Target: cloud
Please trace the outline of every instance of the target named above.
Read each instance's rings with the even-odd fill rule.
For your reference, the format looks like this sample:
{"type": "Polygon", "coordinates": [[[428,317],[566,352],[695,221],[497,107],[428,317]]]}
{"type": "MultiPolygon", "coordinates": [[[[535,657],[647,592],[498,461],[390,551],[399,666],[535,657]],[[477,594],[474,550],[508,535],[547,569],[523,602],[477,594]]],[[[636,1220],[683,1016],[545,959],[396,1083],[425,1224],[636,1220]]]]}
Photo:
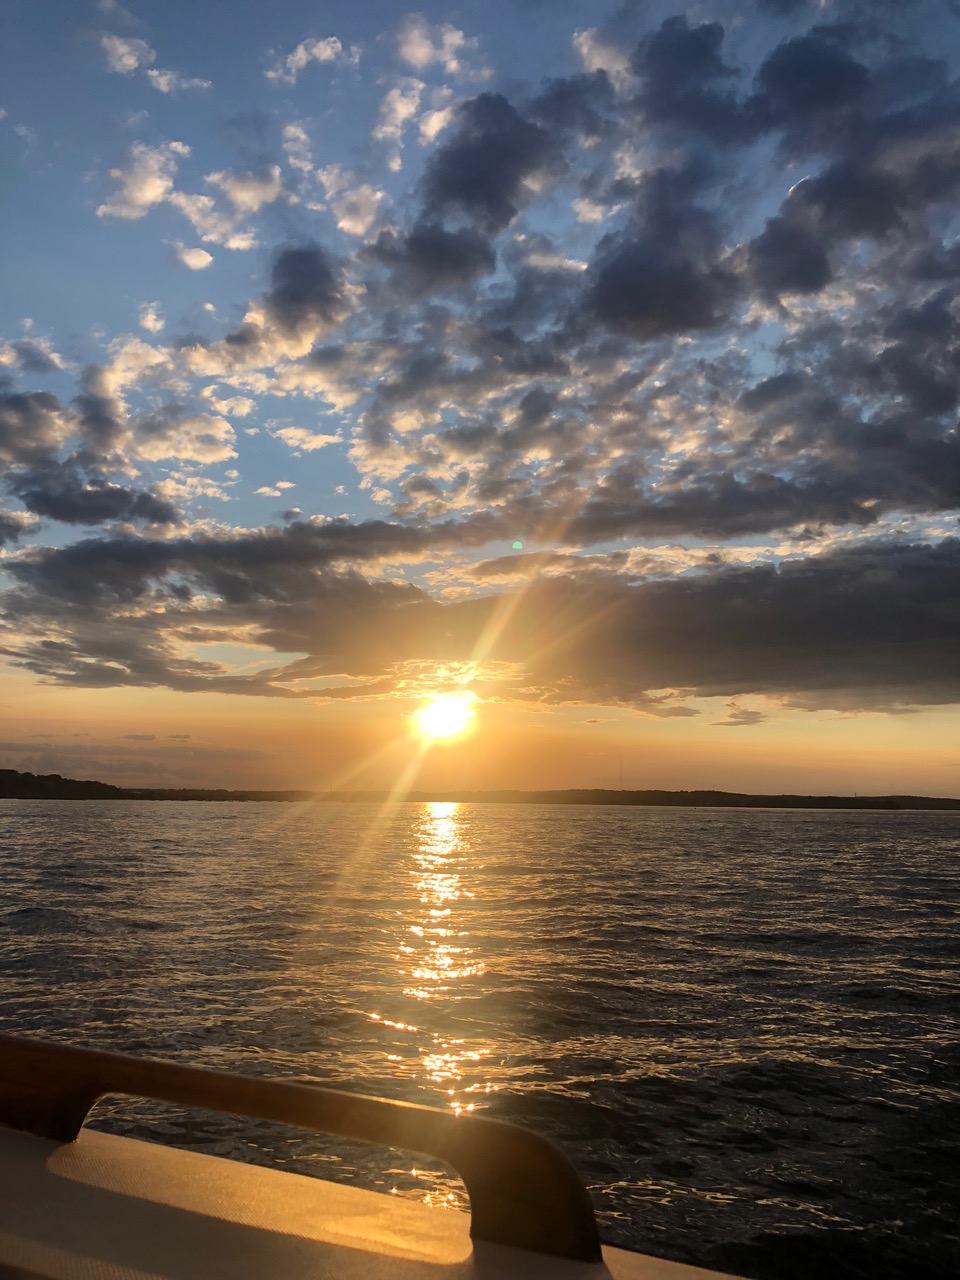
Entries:
{"type": "MultiPolygon", "coordinates": [[[[186,217],[202,240],[234,250],[249,250],[257,246],[256,234],[240,225],[242,218],[278,198],[283,190],[278,166],[269,166],[261,173],[220,171],[208,175],[205,181],[223,191],[231,205],[228,211],[218,208],[213,196],[198,193],[193,194],[176,189],[174,184],[179,160],[190,155],[190,148],[184,143],[173,141],[153,147],[137,142],[131,147],[127,165],[110,170],[120,189],[96,209],[97,216],[136,220],[142,218],[155,206],[168,203],[186,217]]],[[[194,271],[202,269],[213,260],[203,250],[187,247],[175,240],[172,245],[180,261],[194,271]]]]}
{"type": "Polygon", "coordinates": [[[36,518],[27,513],[0,508],[0,547],[16,542],[26,533],[36,527],[36,518]]]}
{"type": "Polygon", "coordinates": [[[192,374],[227,377],[243,371],[273,365],[280,360],[306,356],[317,339],[343,322],[349,314],[349,302],[340,265],[320,246],[312,242],[284,247],[277,253],[272,264],[270,289],[260,298],[249,304],[241,324],[219,341],[208,342],[192,339],[184,342],[178,357],[192,374]]]}
{"type": "Polygon", "coordinates": [[[756,725],[763,722],[767,717],[764,713],[756,709],[752,709],[741,706],[735,698],[727,703],[728,713],[723,719],[713,722],[716,727],[739,727],[756,725]]]}
{"type": "Polygon", "coordinates": [[[649,123],[667,124],[707,137],[718,146],[744,141],[752,132],[736,94],[724,87],[737,73],[721,59],[724,31],[720,22],[703,23],[691,29],[685,16],[667,18],[658,30],[641,40],[631,60],[631,67],[642,83],[637,103],[649,123]]]}
{"type": "Polygon", "coordinates": [[[40,375],[53,373],[63,370],[66,366],[66,362],[54,349],[50,340],[43,337],[31,337],[11,341],[0,346],[0,365],[17,366],[22,372],[40,375]]]}
{"type": "Polygon", "coordinates": [[[181,242],[171,242],[178,261],[189,269],[195,271],[205,270],[213,263],[213,256],[207,251],[199,247],[185,245],[181,242]]]}
{"type": "Polygon", "coordinates": [[[97,217],[112,217],[129,220],[141,219],[152,207],[167,200],[173,191],[178,161],[190,155],[190,148],[182,142],[172,141],[153,147],[140,142],[131,146],[128,165],[110,170],[110,175],[119,185],[119,190],[96,209],[97,217]]]}
{"type": "Polygon", "coordinates": [[[210,173],[205,178],[205,182],[222,190],[239,214],[250,214],[258,212],[263,206],[277,200],[284,192],[279,165],[269,165],[259,172],[237,172],[223,171],[210,173]]]}
{"type": "Polygon", "coordinates": [[[254,233],[248,229],[238,229],[238,212],[227,213],[217,208],[215,200],[211,197],[203,194],[193,194],[172,190],[163,197],[187,218],[195,231],[204,242],[218,244],[235,251],[247,251],[257,247],[258,242],[254,233]]]}
{"type": "Polygon", "coordinates": [[[639,186],[635,218],[625,231],[602,238],[591,270],[586,299],[587,308],[606,325],[641,341],[713,327],[720,322],[733,296],[735,281],[722,259],[720,240],[713,215],[693,203],[685,176],[661,170],[646,176],[639,186]]]}
{"type": "Polygon", "coordinates": [[[580,142],[594,143],[613,130],[615,117],[615,93],[609,77],[604,71],[596,71],[591,74],[552,80],[545,85],[530,107],[530,115],[539,122],[555,132],[573,137],[580,142]]]}
{"type": "Polygon", "coordinates": [[[136,38],[125,38],[105,32],[99,41],[106,58],[108,69],[113,72],[123,74],[130,74],[141,68],[148,66],[156,60],[156,52],[143,40],[136,38]]]}
{"type": "Polygon", "coordinates": [[[69,524],[93,526],[116,521],[141,521],[150,525],[166,525],[178,522],[180,516],[172,505],[154,493],[111,482],[95,475],[87,475],[82,465],[70,460],[65,463],[38,468],[15,479],[10,486],[30,512],[37,515],[69,524]]]}
{"type": "Polygon", "coordinates": [[[418,120],[418,125],[421,144],[426,145],[435,141],[439,134],[451,124],[455,116],[456,107],[452,105],[446,107],[431,109],[422,113],[418,120]]]}
{"type": "Polygon", "coordinates": [[[433,217],[452,210],[469,216],[488,234],[503,230],[516,216],[530,191],[531,180],[557,172],[560,165],[559,153],[549,133],[536,124],[523,118],[502,94],[485,93],[462,104],[457,110],[455,134],[432,155],[424,181],[425,210],[433,217]]]}
{"type": "Polygon", "coordinates": [[[355,175],[345,171],[339,166],[334,165],[318,170],[317,175],[323,185],[328,200],[337,220],[338,229],[354,236],[365,236],[376,222],[379,208],[386,194],[368,183],[358,182],[355,175]]]}
{"type": "MultiPolygon", "coordinates": [[[[9,603],[27,639],[16,660],[63,684],[155,683],[282,696],[304,696],[297,682],[335,673],[390,689],[409,663],[481,661],[504,672],[501,692],[542,705],[567,702],[621,704],[655,715],[695,714],[678,695],[734,699],[727,725],[756,720],[735,700],[760,695],[805,707],[892,710],[960,699],[955,643],[957,620],[943,602],[960,599],[960,543],[953,539],[936,546],[904,543],[854,548],[797,561],[648,583],[578,575],[533,581],[516,595],[487,596],[441,604],[413,585],[363,579],[356,568],[365,561],[428,554],[439,534],[387,524],[294,523],[282,530],[165,540],[101,539],[38,552],[9,566],[20,587],[9,603]],[[189,623],[197,633],[241,628],[259,644],[306,656],[285,668],[239,677],[214,664],[182,659],[172,640],[189,623]],[[52,651],[43,644],[52,626],[65,639],[52,651]],[[204,599],[202,616],[190,607],[195,592],[204,599]],[[103,630],[104,609],[114,618],[108,633],[103,630]],[[133,598],[141,604],[136,616],[125,605],[133,598]],[[151,627],[141,621],[149,603],[151,627]]],[[[489,536],[489,529],[467,523],[444,530],[446,547],[489,536]]],[[[365,696],[362,684],[339,696],[365,696]]]]}
{"type": "Polygon", "coordinates": [[[432,25],[421,14],[408,14],[400,23],[396,36],[397,56],[420,73],[433,65],[439,65],[446,75],[456,75],[463,70],[461,59],[464,52],[475,49],[478,43],[477,38],[468,38],[463,31],[448,23],[432,25]]]}
{"type": "Polygon", "coordinates": [[[757,106],[771,125],[784,125],[798,119],[808,125],[811,114],[844,108],[862,98],[868,87],[870,78],[867,68],[853,58],[835,39],[813,32],[784,41],[765,59],[756,76],[761,93],[757,106]]]}
{"type": "Polygon", "coordinates": [[[166,325],[159,312],[159,302],[142,303],[139,312],[139,325],[150,333],[160,333],[166,325]]]}
{"type": "Polygon", "coordinates": [[[596,28],[589,28],[575,33],[572,39],[572,43],[583,63],[585,70],[589,73],[603,72],[616,84],[623,84],[630,79],[630,62],[629,53],[612,42],[608,42],[596,28]]]}
{"type": "Polygon", "coordinates": [[[332,444],[340,443],[340,436],[336,434],[325,434],[312,432],[306,428],[292,427],[283,427],[273,430],[271,434],[295,451],[313,452],[332,444]]]}
{"type": "Polygon", "coordinates": [[[399,144],[405,128],[417,113],[425,86],[423,82],[413,77],[403,77],[387,92],[381,101],[377,124],[373,133],[374,139],[399,144]]]}
{"type": "Polygon", "coordinates": [[[290,165],[299,172],[306,175],[313,172],[313,165],[311,153],[309,136],[305,127],[298,123],[289,123],[282,128],[282,144],[290,165]]]}
{"type": "Polygon", "coordinates": [[[307,326],[311,328],[335,324],[343,314],[345,301],[340,274],[330,256],[316,243],[287,247],[274,260],[271,276],[271,288],[264,299],[268,312],[282,328],[292,330],[307,326]]]}
{"type": "Polygon", "coordinates": [[[168,69],[158,69],[151,67],[157,57],[156,52],[142,39],[131,37],[125,38],[109,32],[101,35],[100,44],[106,58],[108,69],[113,72],[128,75],[141,70],[153,88],[164,94],[193,89],[205,90],[211,88],[211,82],[203,79],[182,77],[175,71],[168,69]]]}
{"type": "Polygon", "coordinates": [[[171,413],[158,413],[143,417],[138,421],[135,451],[140,457],[151,460],[173,458],[204,463],[224,461],[236,457],[236,434],[227,419],[204,413],[182,416],[171,413]]]}
{"type": "Polygon", "coordinates": [[[206,90],[212,88],[212,82],[201,78],[182,77],[175,71],[168,69],[150,69],[145,72],[146,77],[152,86],[160,93],[169,94],[187,90],[206,90]]]}
{"type": "Polygon", "coordinates": [[[420,297],[436,291],[461,288],[469,284],[479,275],[492,272],[496,265],[496,256],[488,241],[473,230],[448,231],[436,223],[420,223],[402,238],[388,232],[383,233],[369,250],[369,258],[392,268],[395,287],[407,297],[420,297]]]}
{"type": "Polygon", "coordinates": [[[42,391],[26,394],[0,391],[0,464],[14,468],[37,465],[53,457],[75,428],[71,415],[54,395],[42,391]]]}
{"type": "Polygon", "coordinates": [[[354,66],[359,62],[360,51],[357,46],[344,47],[338,38],[332,36],[323,38],[312,37],[304,40],[290,53],[284,58],[276,60],[273,66],[265,72],[266,78],[275,84],[295,84],[300,74],[312,63],[328,64],[337,63],[354,66]]]}

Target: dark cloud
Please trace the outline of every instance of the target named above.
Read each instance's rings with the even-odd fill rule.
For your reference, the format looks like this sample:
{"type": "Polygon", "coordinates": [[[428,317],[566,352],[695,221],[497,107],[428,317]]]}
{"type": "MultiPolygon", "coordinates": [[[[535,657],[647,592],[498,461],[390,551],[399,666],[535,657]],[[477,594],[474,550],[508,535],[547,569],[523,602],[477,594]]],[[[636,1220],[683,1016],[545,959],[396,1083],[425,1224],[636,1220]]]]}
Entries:
{"type": "Polygon", "coordinates": [[[642,238],[632,242],[617,239],[602,252],[595,266],[594,281],[587,295],[587,306],[598,319],[609,326],[641,341],[712,327],[719,321],[724,302],[730,291],[730,280],[718,266],[680,254],[666,256],[659,251],[661,247],[654,239],[642,238]]]}
{"type": "Polygon", "coordinates": [[[642,341],[709,328],[720,322],[733,293],[734,279],[721,263],[719,236],[714,215],[696,203],[697,174],[660,171],[645,178],[637,195],[635,219],[625,232],[601,238],[591,272],[585,302],[588,311],[607,326],[642,341]]]}
{"type": "Polygon", "coordinates": [[[309,243],[280,250],[274,261],[271,274],[271,287],[264,300],[270,314],[282,328],[293,329],[312,324],[332,325],[341,319],[346,308],[340,273],[329,256],[319,245],[309,243]]]}
{"type": "Polygon", "coordinates": [[[560,156],[554,140],[545,129],[520,115],[507,99],[499,94],[485,93],[459,106],[454,134],[436,150],[428,166],[423,185],[426,214],[431,218],[458,212],[475,222],[486,234],[494,234],[508,225],[516,216],[525,200],[524,182],[536,173],[560,170],[560,156]]]}
{"type": "Polygon", "coordinates": [[[960,94],[940,100],[935,93],[931,100],[863,125],[840,138],[846,151],[817,174],[806,176],[791,188],[777,215],[767,221],[765,231],[749,245],[750,274],[761,293],[817,292],[835,277],[834,255],[856,241],[899,241],[902,257],[911,262],[911,240],[920,242],[913,254],[913,271],[923,279],[950,275],[951,249],[930,247],[919,219],[927,211],[954,198],[960,188],[960,154],[954,141],[960,122],[960,94]]]}
{"type": "MultiPolygon", "coordinates": [[[[141,520],[148,523],[173,523],[179,518],[171,504],[150,492],[112,483],[99,472],[92,457],[71,456],[62,461],[58,451],[78,422],[51,393],[35,393],[27,395],[7,394],[0,397],[0,483],[33,514],[69,523],[93,525],[116,520],[141,520]]],[[[4,528],[8,541],[13,535],[9,521],[4,528]]],[[[80,430],[87,426],[81,415],[80,430]]]]}
{"type": "Polygon", "coordinates": [[[31,520],[29,516],[19,512],[0,509],[0,547],[17,541],[31,525],[31,520]]]}
{"type": "Polygon", "coordinates": [[[613,129],[615,92],[606,72],[600,70],[591,73],[549,81],[530,105],[529,113],[533,120],[554,133],[570,135],[581,140],[598,140],[613,129]]]}
{"type": "Polygon", "coordinates": [[[414,559],[433,550],[455,546],[478,546],[494,538],[500,530],[494,519],[481,515],[468,520],[431,526],[401,525],[378,520],[356,525],[345,521],[301,522],[277,528],[219,536],[196,534],[159,541],[131,536],[84,540],[62,548],[39,553],[11,568],[18,580],[38,592],[88,604],[135,600],[165,580],[174,578],[179,598],[189,600],[194,592],[211,591],[235,606],[260,600],[290,602],[303,590],[304,578],[326,570],[403,557],[414,559]]]}
{"type": "Polygon", "coordinates": [[[764,122],[771,127],[787,125],[796,119],[807,121],[811,115],[849,106],[865,95],[870,79],[869,69],[854,59],[834,40],[819,34],[809,33],[791,39],[778,46],[761,65],[757,74],[759,93],[754,105],[764,122]]]}
{"type": "Polygon", "coordinates": [[[753,284],[765,297],[777,297],[784,293],[808,294],[817,292],[826,286],[833,277],[826,249],[820,238],[788,217],[778,216],[768,220],[764,232],[753,241],[749,248],[749,269],[753,284]]]}
{"type": "Polygon", "coordinates": [[[735,727],[752,726],[765,721],[768,717],[759,710],[741,707],[734,699],[728,705],[728,713],[723,719],[713,722],[717,727],[735,727]]]}
{"type": "Polygon", "coordinates": [[[488,241],[470,227],[451,232],[436,223],[420,223],[403,237],[384,231],[366,252],[367,257],[392,268],[394,285],[402,295],[417,298],[436,291],[463,288],[480,275],[494,271],[497,257],[488,241]]]}
{"type": "Polygon", "coordinates": [[[783,16],[791,14],[809,5],[809,0],[757,0],[760,8],[778,16],[783,16]]]}
{"type": "Polygon", "coordinates": [[[114,449],[124,433],[126,424],[124,407],[110,388],[107,372],[104,366],[94,364],[87,367],[83,372],[81,379],[82,390],[73,403],[78,416],[78,425],[87,445],[96,455],[103,455],[114,449]]]}
{"type": "Polygon", "coordinates": [[[85,477],[81,471],[67,463],[39,468],[9,481],[9,486],[29,510],[37,515],[67,523],[91,526],[114,521],[141,521],[148,524],[171,524],[179,521],[179,514],[171,503],[148,491],[136,490],[101,479],[85,477]]]}
{"type": "Polygon", "coordinates": [[[751,131],[736,94],[728,88],[720,88],[717,84],[736,76],[735,70],[724,62],[721,53],[725,30],[719,22],[703,23],[691,29],[685,16],[669,17],[657,31],[641,40],[631,59],[631,66],[642,82],[637,102],[647,123],[667,124],[699,134],[720,145],[742,142],[751,131]]]}
{"type": "MultiPolygon", "coordinates": [[[[113,541],[45,552],[11,566],[22,586],[9,611],[23,631],[36,627],[37,640],[14,657],[29,668],[68,685],[155,684],[296,697],[295,680],[343,672],[388,692],[401,663],[470,660],[483,636],[485,660],[511,664],[511,696],[542,702],[618,702],[660,714],[692,713],[661,691],[674,689],[701,696],[767,695],[810,706],[879,707],[932,704],[960,699],[960,669],[955,661],[960,632],[960,543],[953,538],[937,545],[885,543],[839,550],[802,560],[647,581],[590,573],[535,579],[517,594],[441,604],[410,584],[369,581],[346,569],[316,571],[317,555],[298,555],[307,539],[305,530],[296,538],[261,537],[265,552],[258,567],[251,563],[251,545],[208,544],[202,564],[194,549],[192,563],[163,545],[113,541]],[[212,663],[178,656],[184,641],[214,640],[242,623],[278,651],[307,654],[285,669],[236,678],[212,663]],[[178,611],[177,603],[156,593],[163,576],[190,572],[208,591],[203,616],[178,611]],[[162,605],[177,647],[164,640],[156,615],[162,605]],[[152,604],[154,617],[126,606],[132,597],[152,604]],[[53,622],[64,639],[51,641],[43,633],[53,622]],[[118,611],[109,624],[103,610],[111,597],[118,611]],[[230,589],[242,576],[246,590],[230,589]]],[[[370,687],[342,688],[341,696],[362,696],[370,687]]],[[[749,712],[728,717],[726,724],[756,720],[749,712]]]]}
{"type": "Polygon", "coordinates": [[[43,374],[57,372],[60,366],[50,356],[47,351],[36,343],[24,339],[11,342],[10,346],[17,355],[20,368],[26,373],[43,374]]]}
{"type": "Polygon", "coordinates": [[[0,465],[7,467],[28,466],[51,457],[66,436],[69,428],[64,419],[64,410],[56,396],[45,392],[37,392],[29,394],[0,393],[0,465]]]}

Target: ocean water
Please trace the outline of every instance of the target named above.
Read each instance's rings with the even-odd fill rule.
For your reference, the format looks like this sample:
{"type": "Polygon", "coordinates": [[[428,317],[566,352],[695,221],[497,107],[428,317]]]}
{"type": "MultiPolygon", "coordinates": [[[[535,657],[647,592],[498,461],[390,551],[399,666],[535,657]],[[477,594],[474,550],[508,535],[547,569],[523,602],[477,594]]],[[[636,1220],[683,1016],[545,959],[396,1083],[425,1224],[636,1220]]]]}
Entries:
{"type": "MultiPolygon", "coordinates": [[[[0,1029],[240,1071],[298,1078],[518,1121],[562,1144],[590,1188],[604,1239],[627,1247],[758,1277],[954,1277],[960,1274],[960,814],[455,804],[315,805],[0,801],[0,1029]]],[[[103,1102],[90,1122],[112,1130],[342,1180],[454,1208],[466,1205],[462,1188],[450,1172],[411,1156],[259,1123],[122,1099],[103,1102]]]]}

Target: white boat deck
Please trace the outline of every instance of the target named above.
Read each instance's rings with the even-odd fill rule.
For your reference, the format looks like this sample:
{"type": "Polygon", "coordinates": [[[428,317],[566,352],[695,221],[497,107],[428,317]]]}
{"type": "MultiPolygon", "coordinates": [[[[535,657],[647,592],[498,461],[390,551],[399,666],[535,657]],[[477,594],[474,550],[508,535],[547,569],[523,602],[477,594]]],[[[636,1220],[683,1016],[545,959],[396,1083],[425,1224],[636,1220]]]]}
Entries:
{"type": "Polygon", "coordinates": [[[720,1274],[604,1246],[602,1263],[573,1262],[470,1239],[468,1215],[316,1179],[154,1145],[84,1129],[76,1142],[63,1144],[0,1128],[0,1280],[157,1280],[463,1280],[711,1280],[721,1280],[720,1274]]]}

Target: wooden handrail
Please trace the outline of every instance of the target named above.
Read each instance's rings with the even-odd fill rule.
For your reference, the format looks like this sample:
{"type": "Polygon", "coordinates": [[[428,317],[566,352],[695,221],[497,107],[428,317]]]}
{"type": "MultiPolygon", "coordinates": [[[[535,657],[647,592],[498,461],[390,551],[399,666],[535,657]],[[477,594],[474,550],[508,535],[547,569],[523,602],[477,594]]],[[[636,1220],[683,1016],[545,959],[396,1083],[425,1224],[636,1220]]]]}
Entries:
{"type": "Polygon", "coordinates": [[[443,1160],[461,1176],[470,1197],[472,1238],[581,1261],[601,1260],[597,1227],[587,1192],[566,1156],[550,1142],[531,1131],[501,1121],[292,1082],[241,1075],[0,1034],[0,1125],[67,1142],[76,1138],[91,1108],[105,1095],[119,1093],[295,1125],[333,1135],[407,1149],[443,1160]]]}

